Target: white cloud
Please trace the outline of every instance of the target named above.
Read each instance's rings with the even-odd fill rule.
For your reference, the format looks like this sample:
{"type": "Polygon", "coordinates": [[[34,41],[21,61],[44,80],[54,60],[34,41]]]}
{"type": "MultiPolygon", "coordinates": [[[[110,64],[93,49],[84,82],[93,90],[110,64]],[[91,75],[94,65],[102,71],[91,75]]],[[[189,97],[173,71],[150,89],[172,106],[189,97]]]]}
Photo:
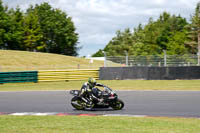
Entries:
{"type": "Polygon", "coordinates": [[[123,30],[128,27],[132,29],[132,28],[136,27],[139,23],[146,23],[150,17],[154,17],[154,21],[163,11],[166,11],[175,14],[181,14],[181,16],[189,18],[192,13],[193,13],[197,3],[200,0],[55,0],[33,0],[29,1],[23,0],[2,0],[10,7],[14,7],[19,4],[21,8],[27,8],[29,4],[33,4],[40,3],[45,1],[50,3],[53,7],[58,8],[68,13],[68,15],[72,17],[80,37],[79,41],[80,43],[79,45],[84,47],[80,51],[80,55],[86,55],[95,53],[99,49],[104,48],[114,35],[117,30],[123,30]]]}
{"type": "Polygon", "coordinates": [[[154,3],[158,5],[162,5],[165,4],[166,0],[155,0],[155,2],[154,3]]]}

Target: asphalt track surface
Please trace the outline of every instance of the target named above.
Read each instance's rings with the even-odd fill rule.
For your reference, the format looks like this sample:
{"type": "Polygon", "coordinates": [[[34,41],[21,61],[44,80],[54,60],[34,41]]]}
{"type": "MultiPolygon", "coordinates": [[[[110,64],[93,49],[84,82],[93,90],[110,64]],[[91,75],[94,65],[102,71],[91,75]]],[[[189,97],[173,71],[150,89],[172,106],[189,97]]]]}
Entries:
{"type": "Polygon", "coordinates": [[[88,114],[111,115],[109,114],[116,115],[139,115],[156,116],[179,117],[200,117],[200,91],[117,91],[119,98],[123,100],[125,104],[124,110],[115,111],[111,109],[95,109],[91,111],[90,110],[84,111],[80,111],[73,109],[70,103],[70,99],[73,97],[69,93],[69,91],[27,91],[23,92],[0,92],[0,112],[14,113],[15,112],[54,112],[80,114],[88,114]]]}

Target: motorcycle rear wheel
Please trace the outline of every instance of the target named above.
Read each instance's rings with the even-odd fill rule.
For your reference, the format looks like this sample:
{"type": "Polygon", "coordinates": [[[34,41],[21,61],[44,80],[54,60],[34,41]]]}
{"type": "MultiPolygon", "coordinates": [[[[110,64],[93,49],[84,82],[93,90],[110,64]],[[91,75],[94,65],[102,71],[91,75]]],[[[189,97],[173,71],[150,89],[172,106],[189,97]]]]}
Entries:
{"type": "Polygon", "coordinates": [[[114,110],[121,110],[124,106],[124,102],[122,100],[118,99],[118,100],[114,102],[111,106],[114,110]]]}
{"type": "Polygon", "coordinates": [[[71,104],[75,109],[80,110],[84,110],[85,108],[84,104],[83,106],[83,101],[78,97],[73,97],[71,100],[71,104]]]}

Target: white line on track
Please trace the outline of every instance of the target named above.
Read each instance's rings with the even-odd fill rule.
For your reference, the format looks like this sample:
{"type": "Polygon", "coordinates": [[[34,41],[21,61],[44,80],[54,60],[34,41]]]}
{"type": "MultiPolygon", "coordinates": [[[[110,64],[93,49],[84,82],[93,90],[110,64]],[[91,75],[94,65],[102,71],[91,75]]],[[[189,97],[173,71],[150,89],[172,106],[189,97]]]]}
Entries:
{"type": "Polygon", "coordinates": [[[20,113],[11,113],[7,115],[20,116],[24,116],[28,115],[35,116],[41,116],[54,115],[59,114],[57,113],[48,113],[47,111],[47,113],[33,112],[24,112],[20,113]]]}
{"type": "Polygon", "coordinates": [[[137,115],[121,114],[79,114],[69,113],[63,112],[65,113],[55,112],[48,112],[44,113],[43,111],[43,113],[37,112],[20,112],[12,113],[0,112],[0,116],[3,115],[19,116],[54,116],[52,115],[57,116],[97,116],[112,117],[133,117],[137,118],[152,117],[163,117],[174,118],[172,117],[181,118],[196,118],[200,119],[199,117],[184,117],[168,116],[161,116],[157,115],[159,116],[143,115],[137,115]]]}
{"type": "Polygon", "coordinates": [[[122,116],[135,117],[148,117],[145,115],[131,115],[119,114],[108,114],[106,115],[102,115],[105,116],[122,116]]]}
{"type": "Polygon", "coordinates": [[[101,115],[96,114],[98,115],[90,114],[75,114],[71,113],[73,114],[68,113],[64,113],[52,112],[53,113],[49,112],[42,113],[40,112],[23,112],[9,113],[3,113],[3,112],[0,114],[5,115],[20,116],[41,116],[56,115],[63,114],[63,116],[68,115],[77,115],[81,116],[84,115],[88,116],[86,115],[91,116],[89,115],[94,116],[117,116],[115,117],[120,116],[135,117],[148,117],[145,115],[135,115],[121,114],[109,114],[103,115],[99,114],[101,115]]]}

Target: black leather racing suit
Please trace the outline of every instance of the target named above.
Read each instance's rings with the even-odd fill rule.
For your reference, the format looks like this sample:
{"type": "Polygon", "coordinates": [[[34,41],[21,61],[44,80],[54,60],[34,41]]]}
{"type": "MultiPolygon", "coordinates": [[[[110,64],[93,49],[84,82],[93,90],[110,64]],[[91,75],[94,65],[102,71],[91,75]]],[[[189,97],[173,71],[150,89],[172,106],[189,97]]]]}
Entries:
{"type": "Polygon", "coordinates": [[[80,96],[84,97],[88,94],[91,98],[88,100],[91,100],[87,102],[90,103],[92,102],[90,101],[94,100],[92,99],[99,100],[94,94],[93,96],[92,89],[93,88],[96,86],[104,87],[104,85],[99,83],[97,83],[93,86],[90,86],[88,82],[86,82],[82,85],[81,90],[80,96]]]}

